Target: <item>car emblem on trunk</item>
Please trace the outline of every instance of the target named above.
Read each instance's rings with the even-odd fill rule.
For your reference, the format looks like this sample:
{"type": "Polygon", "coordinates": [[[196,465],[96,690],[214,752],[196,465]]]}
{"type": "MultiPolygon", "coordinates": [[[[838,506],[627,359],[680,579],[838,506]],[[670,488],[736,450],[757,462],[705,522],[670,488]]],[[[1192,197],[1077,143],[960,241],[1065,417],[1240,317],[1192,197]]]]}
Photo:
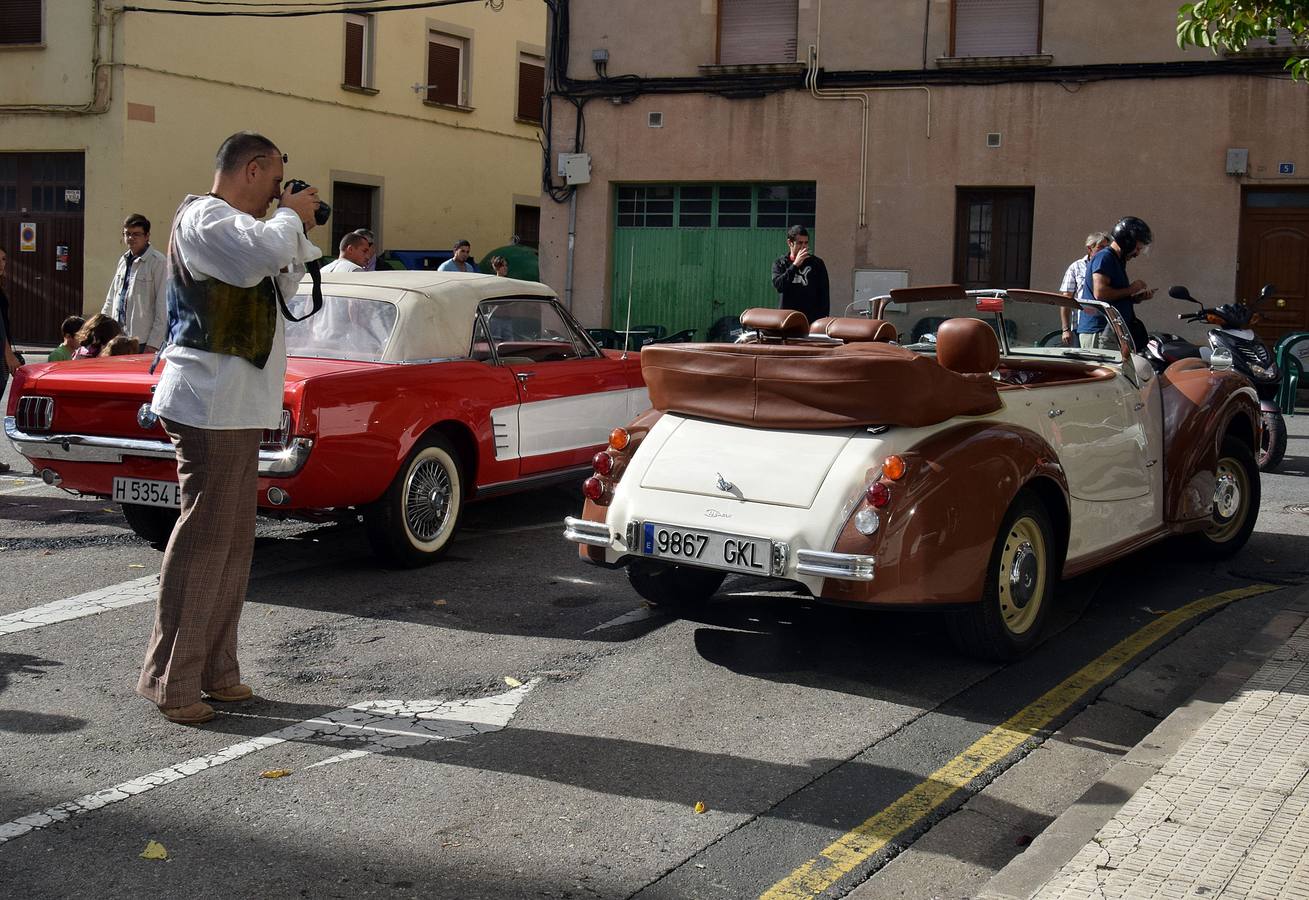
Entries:
{"type": "Polygon", "coordinates": [[[723,512],[711,508],[705,510],[704,515],[709,518],[731,518],[732,514],[723,512]]]}
{"type": "Polygon", "coordinates": [[[136,417],[137,423],[141,429],[148,431],[155,427],[158,421],[158,415],[153,412],[149,403],[143,403],[138,410],[136,417]]]}
{"type": "Polygon", "coordinates": [[[724,478],[721,473],[716,473],[718,478],[717,485],[718,489],[725,492],[732,492],[736,489],[735,485],[724,478]]]}

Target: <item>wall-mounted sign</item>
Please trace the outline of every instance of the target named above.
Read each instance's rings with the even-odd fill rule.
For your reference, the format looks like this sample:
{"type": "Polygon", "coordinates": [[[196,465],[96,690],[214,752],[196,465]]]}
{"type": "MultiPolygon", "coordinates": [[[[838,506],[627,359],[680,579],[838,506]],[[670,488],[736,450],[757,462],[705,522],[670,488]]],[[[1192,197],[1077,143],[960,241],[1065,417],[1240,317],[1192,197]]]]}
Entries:
{"type": "Polygon", "coordinates": [[[28,222],[20,223],[20,252],[36,252],[36,223],[28,222]]]}
{"type": "Polygon", "coordinates": [[[1294,175],[1296,166],[1294,162],[1278,162],[1278,173],[1283,176],[1294,175]]]}
{"type": "Polygon", "coordinates": [[[56,258],[55,256],[56,271],[67,271],[69,267],[69,245],[56,245],[56,258]]]}
{"type": "Polygon", "coordinates": [[[66,189],[64,193],[65,202],[71,204],[80,204],[82,197],[82,191],[74,189],[66,189]]]}

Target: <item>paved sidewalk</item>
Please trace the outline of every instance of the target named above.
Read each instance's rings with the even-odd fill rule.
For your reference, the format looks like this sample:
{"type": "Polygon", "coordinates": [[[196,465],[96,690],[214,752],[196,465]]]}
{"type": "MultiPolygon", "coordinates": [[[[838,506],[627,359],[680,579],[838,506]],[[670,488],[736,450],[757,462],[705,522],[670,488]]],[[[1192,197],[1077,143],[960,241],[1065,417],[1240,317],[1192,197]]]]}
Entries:
{"type": "MultiPolygon", "coordinates": [[[[1196,704],[1196,709],[1213,714],[1140,786],[1123,784],[1131,772],[1118,772],[1118,787],[1137,788],[1129,801],[1068,859],[1067,837],[1096,808],[1095,787],[1024,854],[999,873],[979,896],[988,900],[1112,898],[1309,898],[1309,625],[1307,621],[1222,705],[1196,704]],[[1044,858],[1046,870],[1034,878],[1044,858]]],[[[1180,723],[1166,721],[1156,732],[1178,731],[1197,725],[1195,709],[1179,711],[1180,723]]],[[[1114,771],[1101,784],[1115,785],[1114,771]]]]}

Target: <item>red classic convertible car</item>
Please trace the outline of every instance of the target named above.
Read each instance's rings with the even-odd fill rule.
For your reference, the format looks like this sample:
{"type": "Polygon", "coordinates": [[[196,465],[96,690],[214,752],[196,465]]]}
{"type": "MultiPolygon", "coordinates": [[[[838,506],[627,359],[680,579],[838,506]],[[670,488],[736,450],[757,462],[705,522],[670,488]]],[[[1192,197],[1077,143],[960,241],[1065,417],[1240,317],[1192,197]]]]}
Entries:
{"type": "MultiPolygon", "coordinates": [[[[287,328],[288,363],[281,428],[266,433],[260,452],[259,505],[265,512],[313,517],[361,513],[374,551],[393,563],[414,566],[432,561],[445,552],[456,532],[464,502],[588,473],[593,455],[606,444],[610,430],[649,406],[638,355],[600,350],[543,284],[482,275],[407,272],[327,275],[323,281],[325,304],[319,314],[287,328]]],[[[154,544],[166,541],[177,516],[179,496],[172,445],[148,405],[157,377],[149,373],[150,356],[136,356],[23,366],[15,375],[4,423],[6,435],[49,484],[119,502],[132,529],[154,544]]]]}

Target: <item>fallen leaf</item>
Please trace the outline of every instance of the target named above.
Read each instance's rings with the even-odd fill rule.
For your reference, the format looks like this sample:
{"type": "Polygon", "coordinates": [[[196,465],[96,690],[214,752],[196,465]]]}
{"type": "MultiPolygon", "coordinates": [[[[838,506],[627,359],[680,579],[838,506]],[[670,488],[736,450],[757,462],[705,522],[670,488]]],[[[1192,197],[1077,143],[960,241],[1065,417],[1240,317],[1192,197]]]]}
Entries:
{"type": "Polygon", "coordinates": [[[139,855],[141,859],[156,860],[166,860],[168,856],[167,850],[163,845],[156,841],[150,840],[143,851],[139,855]]]}
{"type": "Polygon", "coordinates": [[[1152,615],[1158,616],[1162,616],[1167,614],[1167,610],[1156,610],[1148,606],[1144,606],[1140,608],[1146,612],[1152,615]]]}
{"type": "Polygon", "coordinates": [[[443,606],[447,605],[447,600],[443,599],[437,599],[433,601],[433,606],[443,606]]]}
{"type": "Polygon", "coordinates": [[[112,508],[102,508],[102,511],[108,513],[112,513],[116,511],[112,508]]]}
{"type": "Polygon", "coordinates": [[[1262,561],[1267,564],[1274,564],[1277,560],[1270,558],[1262,558],[1262,561]]]}
{"type": "Polygon", "coordinates": [[[147,567],[143,564],[128,564],[128,568],[138,568],[143,569],[147,567]]]}
{"type": "Polygon", "coordinates": [[[505,676],[504,680],[507,685],[515,688],[523,685],[523,683],[519,680],[511,676],[505,676]]]}
{"type": "Polygon", "coordinates": [[[694,806],[694,812],[698,814],[702,814],[707,811],[707,807],[703,801],[697,801],[694,806]]]}
{"type": "Polygon", "coordinates": [[[266,770],[260,773],[260,777],[268,779],[275,779],[285,777],[292,774],[292,770],[280,769],[274,769],[270,770],[266,770]]]}

